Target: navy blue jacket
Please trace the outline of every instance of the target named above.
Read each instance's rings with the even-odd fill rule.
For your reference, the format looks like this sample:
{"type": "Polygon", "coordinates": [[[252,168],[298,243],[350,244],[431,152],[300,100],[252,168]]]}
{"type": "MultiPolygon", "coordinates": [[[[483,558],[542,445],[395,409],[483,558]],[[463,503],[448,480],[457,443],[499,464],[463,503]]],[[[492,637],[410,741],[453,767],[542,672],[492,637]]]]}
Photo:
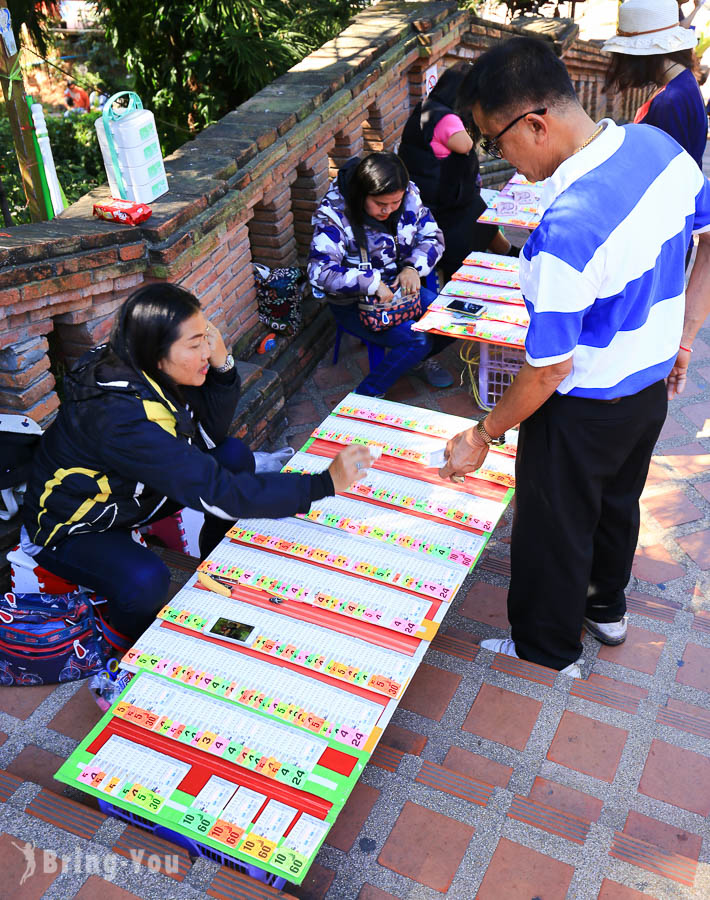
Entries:
{"type": "Polygon", "coordinates": [[[231,473],[205,451],[226,439],[239,395],[240,382],[235,368],[222,376],[210,369],[204,386],[182,388],[185,404],[166,394],[153,380],[124,363],[107,345],[87,353],[65,379],[65,397],[57,417],[40,441],[24,503],[24,520],[30,540],[36,545],[54,547],[70,534],[134,527],[152,518],[166,499],[229,520],[244,516],[277,518],[307,512],[311,502],[334,492],[329,474],[320,475],[231,473]]]}

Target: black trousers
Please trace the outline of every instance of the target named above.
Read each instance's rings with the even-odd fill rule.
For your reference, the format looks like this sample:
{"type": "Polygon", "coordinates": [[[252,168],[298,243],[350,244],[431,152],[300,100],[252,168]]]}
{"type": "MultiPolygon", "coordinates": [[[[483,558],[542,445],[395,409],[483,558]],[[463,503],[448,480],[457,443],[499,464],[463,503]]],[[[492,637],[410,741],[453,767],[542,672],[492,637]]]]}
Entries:
{"type": "Polygon", "coordinates": [[[667,413],[666,387],[662,380],[640,392],[613,403],[555,394],[521,426],[516,464],[516,504],[511,543],[511,579],[508,597],[508,614],[517,653],[522,658],[558,670],[577,660],[582,652],[580,637],[585,616],[599,622],[618,621],[626,611],[624,591],[629,579],[639,532],[639,499],[646,479],[652,453],[667,413]]]}

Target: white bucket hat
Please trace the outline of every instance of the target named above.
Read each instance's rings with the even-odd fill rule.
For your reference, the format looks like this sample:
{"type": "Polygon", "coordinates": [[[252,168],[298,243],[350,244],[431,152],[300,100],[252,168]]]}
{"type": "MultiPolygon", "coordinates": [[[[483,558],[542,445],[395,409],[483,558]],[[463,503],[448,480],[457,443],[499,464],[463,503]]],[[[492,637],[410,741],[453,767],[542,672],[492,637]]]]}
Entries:
{"type": "Polygon", "coordinates": [[[695,47],[697,43],[697,37],[694,30],[682,27],[679,23],[678,3],[674,0],[626,0],[619,8],[617,31],[616,35],[605,42],[602,49],[608,52],[642,56],[660,54],[667,54],[695,47]]]}

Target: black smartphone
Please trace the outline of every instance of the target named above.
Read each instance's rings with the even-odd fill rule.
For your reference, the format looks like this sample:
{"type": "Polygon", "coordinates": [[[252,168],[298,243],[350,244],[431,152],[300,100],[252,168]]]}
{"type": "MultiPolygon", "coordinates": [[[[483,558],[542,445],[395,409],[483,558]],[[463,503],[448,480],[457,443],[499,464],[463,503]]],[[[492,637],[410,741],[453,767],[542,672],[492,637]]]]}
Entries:
{"type": "Polygon", "coordinates": [[[469,315],[473,317],[478,317],[484,309],[483,305],[470,300],[454,298],[447,304],[447,308],[469,315]]]}

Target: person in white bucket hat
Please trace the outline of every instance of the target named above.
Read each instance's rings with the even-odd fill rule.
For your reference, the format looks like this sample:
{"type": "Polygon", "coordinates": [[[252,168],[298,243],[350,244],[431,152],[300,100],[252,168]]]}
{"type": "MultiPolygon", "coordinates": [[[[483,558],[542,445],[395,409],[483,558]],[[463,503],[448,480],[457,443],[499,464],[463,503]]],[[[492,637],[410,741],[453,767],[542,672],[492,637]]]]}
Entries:
{"type": "Polygon", "coordinates": [[[695,73],[698,65],[694,50],[698,39],[695,32],[679,24],[677,0],[627,0],[619,8],[617,34],[605,42],[602,49],[614,54],[606,78],[607,90],[621,91],[631,88],[649,87],[650,95],[637,111],[633,122],[654,125],[669,134],[693,157],[700,168],[707,138],[707,116],[695,73]]]}

